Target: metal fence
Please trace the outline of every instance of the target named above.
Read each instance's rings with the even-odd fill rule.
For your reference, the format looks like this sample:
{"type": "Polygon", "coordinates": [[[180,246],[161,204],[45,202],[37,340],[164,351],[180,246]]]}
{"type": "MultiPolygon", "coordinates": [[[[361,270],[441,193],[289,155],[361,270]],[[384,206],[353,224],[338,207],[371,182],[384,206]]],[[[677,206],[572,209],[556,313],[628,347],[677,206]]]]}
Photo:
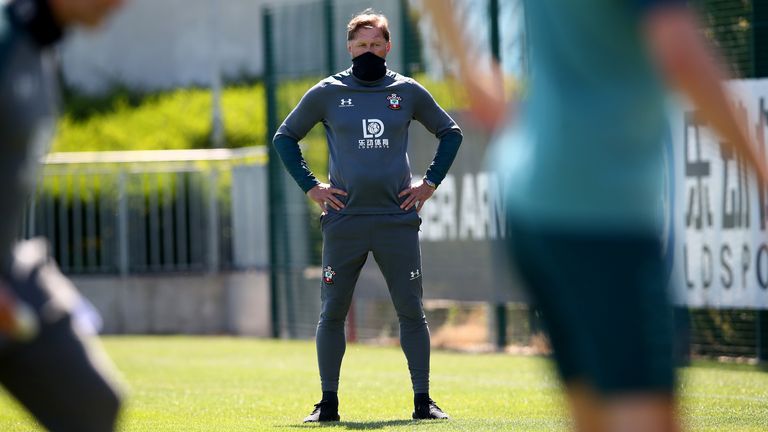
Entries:
{"type": "MultiPolygon", "coordinates": [[[[270,146],[268,168],[269,185],[270,269],[270,285],[273,337],[312,337],[319,310],[319,296],[311,296],[312,261],[317,261],[318,252],[312,253],[310,233],[307,229],[313,219],[310,208],[298,188],[284,170],[274,149],[270,146]],[[301,197],[290,201],[285,198],[297,194],[301,197]]],[[[324,23],[333,22],[332,2],[307,2],[305,3],[266,7],[262,12],[267,119],[267,143],[271,141],[280,123],[307,89],[334,67],[334,49],[331,44],[332,28],[324,23]],[[283,43],[292,46],[305,47],[307,51],[298,55],[310,61],[294,61],[295,51],[279,49],[283,43]],[[297,33],[296,29],[306,29],[297,33]]],[[[318,136],[319,131],[316,127],[304,143],[305,155],[314,171],[327,171],[325,160],[327,153],[319,146],[312,146],[312,138],[318,136]]]]}
{"type": "Polygon", "coordinates": [[[694,0],[692,2],[700,12],[705,29],[705,35],[723,51],[732,70],[740,78],[756,78],[768,76],[768,47],[765,42],[768,37],[768,3],[764,0],[694,0]]]}
{"type": "Polygon", "coordinates": [[[170,272],[215,272],[224,269],[267,266],[266,241],[265,149],[261,148],[245,148],[236,150],[212,150],[74,153],[53,154],[48,157],[33,197],[29,202],[22,230],[23,237],[45,236],[50,243],[53,254],[63,271],[72,274],[116,274],[170,272]]]}

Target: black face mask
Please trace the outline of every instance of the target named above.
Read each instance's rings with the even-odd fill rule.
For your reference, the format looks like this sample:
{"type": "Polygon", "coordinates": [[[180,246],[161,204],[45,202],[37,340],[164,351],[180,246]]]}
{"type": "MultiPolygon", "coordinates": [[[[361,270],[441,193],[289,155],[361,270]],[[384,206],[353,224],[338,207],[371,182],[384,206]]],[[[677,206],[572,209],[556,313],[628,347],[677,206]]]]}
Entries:
{"type": "Polygon", "coordinates": [[[352,59],[353,66],[352,71],[353,75],[359,79],[365,81],[375,81],[383,78],[386,73],[386,66],[385,59],[369,51],[368,51],[352,59]]]}

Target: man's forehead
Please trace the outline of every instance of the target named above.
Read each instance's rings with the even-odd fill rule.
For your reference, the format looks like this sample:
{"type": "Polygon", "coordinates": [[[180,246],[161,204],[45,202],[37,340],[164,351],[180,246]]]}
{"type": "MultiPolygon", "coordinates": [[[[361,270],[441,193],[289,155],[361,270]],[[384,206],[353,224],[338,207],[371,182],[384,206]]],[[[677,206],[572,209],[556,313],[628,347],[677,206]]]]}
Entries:
{"type": "Polygon", "coordinates": [[[385,39],[384,37],[383,30],[376,27],[369,26],[363,27],[358,29],[354,34],[352,41],[363,39],[385,39]]]}

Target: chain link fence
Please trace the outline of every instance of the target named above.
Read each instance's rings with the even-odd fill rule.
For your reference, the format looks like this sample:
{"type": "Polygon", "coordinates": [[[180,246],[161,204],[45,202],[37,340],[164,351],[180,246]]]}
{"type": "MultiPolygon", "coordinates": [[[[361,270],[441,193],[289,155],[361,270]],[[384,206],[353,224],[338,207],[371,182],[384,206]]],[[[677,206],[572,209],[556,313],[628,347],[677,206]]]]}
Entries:
{"type": "Polygon", "coordinates": [[[74,275],[113,275],[191,272],[211,273],[246,267],[267,267],[267,255],[253,250],[265,238],[266,224],[250,221],[247,230],[243,222],[244,214],[254,213],[265,203],[266,193],[249,193],[250,202],[243,197],[242,190],[255,175],[264,181],[264,149],[252,147],[240,149],[83,153],[56,153],[47,158],[34,194],[29,201],[21,229],[21,238],[47,237],[53,255],[64,272],[74,275]],[[241,238],[232,237],[236,230],[241,238]]]}

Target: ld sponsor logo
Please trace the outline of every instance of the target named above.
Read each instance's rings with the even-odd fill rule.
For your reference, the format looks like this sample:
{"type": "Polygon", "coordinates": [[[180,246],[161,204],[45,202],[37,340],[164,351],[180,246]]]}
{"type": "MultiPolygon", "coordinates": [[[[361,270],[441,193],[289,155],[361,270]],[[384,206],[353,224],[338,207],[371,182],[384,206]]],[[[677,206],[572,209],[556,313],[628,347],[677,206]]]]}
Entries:
{"type": "Polygon", "coordinates": [[[362,119],[363,129],[363,138],[379,138],[384,132],[384,125],[382,121],[377,119],[362,119]]]}
{"type": "Polygon", "coordinates": [[[363,139],[358,140],[358,149],[389,149],[389,140],[385,138],[379,138],[383,135],[385,128],[383,122],[378,119],[362,119],[363,133],[363,139]]]}

